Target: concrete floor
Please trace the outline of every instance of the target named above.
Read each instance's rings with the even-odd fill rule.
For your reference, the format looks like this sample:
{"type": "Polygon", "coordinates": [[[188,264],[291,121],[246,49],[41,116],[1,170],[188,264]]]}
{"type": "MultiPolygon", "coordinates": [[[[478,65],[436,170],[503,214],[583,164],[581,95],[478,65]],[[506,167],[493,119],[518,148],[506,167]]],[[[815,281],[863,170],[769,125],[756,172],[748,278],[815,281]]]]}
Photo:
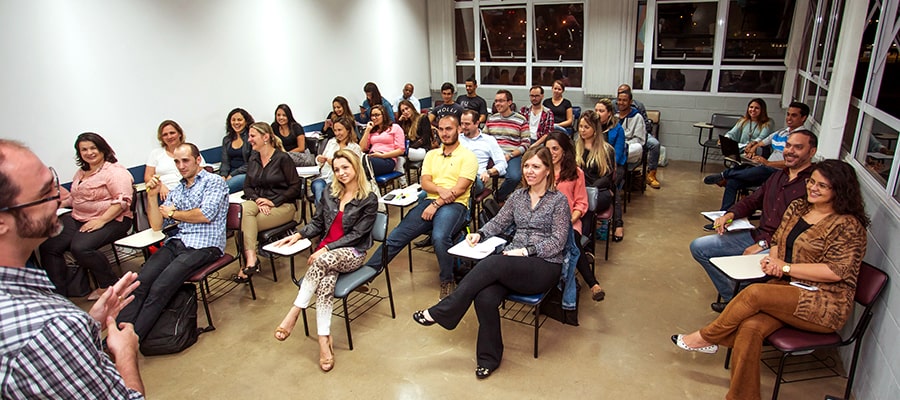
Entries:
{"type": "MultiPolygon", "coordinates": [[[[532,358],[532,331],[528,326],[503,321],[505,351],[502,365],[487,381],[474,378],[477,321],[472,310],[455,331],[417,325],[410,317],[413,311],[435,304],[439,291],[436,261],[432,253],[415,250],[413,273],[408,271],[405,251],[390,264],[398,318],[391,320],[388,302],[383,302],[353,323],[354,350],[349,350],[342,320],[332,319],[336,369],[326,374],[318,369],[318,348],[315,337],[304,337],[301,322],[287,341],[277,342],[272,333],[288,310],[298,290],[289,280],[288,260],[278,260],[279,282],[273,283],[267,263],[255,281],[258,298],[253,302],[246,287],[240,287],[211,304],[217,330],[202,335],[196,344],[180,354],[141,358],[140,366],[148,396],[155,399],[212,398],[244,399],[317,398],[432,399],[467,398],[531,399],[536,398],[647,399],[653,398],[722,399],[729,385],[729,371],[723,368],[724,350],[715,355],[683,352],[669,341],[670,334],[693,331],[717,317],[708,307],[716,292],[701,268],[691,258],[688,247],[691,240],[706,233],[700,227],[706,222],[697,212],[718,209],[722,189],[702,184],[702,177],[720,167],[714,164],[701,174],[698,163],[673,162],[658,172],[664,188],[635,195],[625,215],[625,240],[611,245],[609,261],[603,262],[603,242],[598,242],[597,276],[607,292],[606,301],[591,302],[588,291],[582,289],[578,328],[549,319],[540,331],[540,358],[532,358]]],[[[845,381],[841,377],[786,385],[782,389],[782,399],[821,399],[827,394],[842,394],[845,381]]],[[[763,367],[761,381],[763,399],[770,396],[775,375],[763,367]]],[[[384,280],[380,276],[373,286],[385,290],[384,280]]],[[[310,313],[311,331],[315,332],[314,311],[310,313]]],[[[198,320],[205,325],[205,316],[201,307],[198,320]]],[[[396,224],[398,216],[394,210],[390,224],[396,224]]],[[[234,267],[221,274],[229,277],[234,267]]]]}

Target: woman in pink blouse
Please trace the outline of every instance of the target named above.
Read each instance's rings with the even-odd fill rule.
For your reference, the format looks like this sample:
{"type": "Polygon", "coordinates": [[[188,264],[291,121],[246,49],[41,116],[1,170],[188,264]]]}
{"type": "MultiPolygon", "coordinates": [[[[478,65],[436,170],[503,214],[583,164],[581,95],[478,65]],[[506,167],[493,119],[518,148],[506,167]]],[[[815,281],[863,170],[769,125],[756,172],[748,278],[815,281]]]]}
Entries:
{"type": "Polygon", "coordinates": [[[88,300],[97,300],[106,289],[118,280],[110,265],[107,258],[99,248],[125,236],[132,225],[133,214],[130,209],[133,193],[133,179],[130,173],[118,163],[114,152],[106,141],[98,134],[88,132],[78,136],[75,143],[77,165],[81,168],[74,175],[70,192],[63,189],[61,206],[73,210],[59,218],[64,229],[60,234],[45,241],[40,247],[41,264],[56,287],[56,292],[67,297],[67,268],[63,253],[70,251],[79,265],[92,273],[99,287],[88,296],[88,300]]]}
{"type": "Polygon", "coordinates": [[[584,251],[580,247],[582,231],[582,218],[588,210],[588,200],[584,173],[576,164],[574,145],[568,135],[558,131],[553,131],[547,137],[545,145],[550,151],[554,167],[556,186],[558,190],[566,196],[571,212],[571,221],[575,236],[575,243],[578,244],[582,255],[577,261],[576,267],[591,290],[593,300],[600,301],[605,298],[605,292],[600,285],[583,255],[584,251]]]}
{"type": "Polygon", "coordinates": [[[367,124],[360,143],[363,152],[367,153],[375,175],[387,174],[395,169],[398,156],[402,155],[405,150],[405,134],[399,125],[392,123],[391,116],[382,105],[374,105],[370,113],[370,120],[367,124]]]}

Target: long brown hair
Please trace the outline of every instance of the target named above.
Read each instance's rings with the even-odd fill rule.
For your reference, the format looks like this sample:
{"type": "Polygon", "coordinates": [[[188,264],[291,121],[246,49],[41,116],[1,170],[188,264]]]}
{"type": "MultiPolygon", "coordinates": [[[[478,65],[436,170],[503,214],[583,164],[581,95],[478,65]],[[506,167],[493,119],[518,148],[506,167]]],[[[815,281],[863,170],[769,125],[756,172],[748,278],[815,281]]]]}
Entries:
{"type": "Polygon", "coordinates": [[[411,110],[411,115],[409,120],[401,121],[397,116],[398,124],[403,130],[410,141],[414,141],[418,139],[417,129],[418,129],[420,118],[420,114],[413,104],[408,100],[401,100],[398,105],[398,113],[402,114],[401,107],[406,106],[411,110]]]}

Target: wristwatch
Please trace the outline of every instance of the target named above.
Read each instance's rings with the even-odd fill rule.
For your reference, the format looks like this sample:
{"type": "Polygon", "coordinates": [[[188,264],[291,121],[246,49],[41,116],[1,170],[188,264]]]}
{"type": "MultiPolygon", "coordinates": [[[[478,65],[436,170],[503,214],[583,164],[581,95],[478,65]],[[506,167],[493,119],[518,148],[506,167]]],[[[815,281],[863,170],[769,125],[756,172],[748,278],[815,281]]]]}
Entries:
{"type": "Polygon", "coordinates": [[[173,208],[168,214],[168,218],[172,219],[174,215],[175,210],[173,208]]]}
{"type": "Polygon", "coordinates": [[[765,250],[769,248],[768,242],[767,241],[763,239],[764,240],[759,240],[757,243],[758,246],[765,250]]]}
{"type": "Polygon", "coordinates": [[[791,267],[791,265],[789,264],[785,264],[782,268],[782,270],[783,274],[788,275],[790,275],[791,267]]]}

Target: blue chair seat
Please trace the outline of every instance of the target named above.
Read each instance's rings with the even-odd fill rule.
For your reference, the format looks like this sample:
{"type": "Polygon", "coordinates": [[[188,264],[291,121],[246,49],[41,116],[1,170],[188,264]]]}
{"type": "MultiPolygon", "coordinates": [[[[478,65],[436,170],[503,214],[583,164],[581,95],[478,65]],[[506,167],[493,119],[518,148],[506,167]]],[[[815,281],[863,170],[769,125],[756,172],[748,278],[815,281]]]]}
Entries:
{"type": "Polygon", "coordinates": [[[542,318],[540,311],[540,307],[550,290],[546,292],[535,294],[508,293],[505,297],[502,307],[507,310],[501,312],[501,318],[524,324],[534,326],[534,345],[533,354],[534,358],[538,358],[538,349],[539,331],[540,327],[546,319],[546,315],[542,318]],[[506,301],[511,301],[531,308],[530,312],[526,312],[522,306],[517,306],[513,308],[507,309],[505,304],[506,301]]]}
{"type": "Polygon", "coordinates": [[[511,293],[506,296],[507,301],[508,300],[533,306],[540,304],[543,300],[547,293],[543,293],[533,294],[528,295],[515,293],[511,293]]]}
{"type": "Polygon", "coordinates": [[[349,273],[340,274],[335,285],[334,296],[337,298],[345,298],[355,289],[371,281],[378,275],[378,271],[376,269],[369,266],[362,266],[361,268],[349,273]]]}
{"type": "Polygon", "coordinates": [[[393,171],[386,174],[376,176],[375,179],[378,185],[383,185],[404,175],[398,171],[393,171]]]}

